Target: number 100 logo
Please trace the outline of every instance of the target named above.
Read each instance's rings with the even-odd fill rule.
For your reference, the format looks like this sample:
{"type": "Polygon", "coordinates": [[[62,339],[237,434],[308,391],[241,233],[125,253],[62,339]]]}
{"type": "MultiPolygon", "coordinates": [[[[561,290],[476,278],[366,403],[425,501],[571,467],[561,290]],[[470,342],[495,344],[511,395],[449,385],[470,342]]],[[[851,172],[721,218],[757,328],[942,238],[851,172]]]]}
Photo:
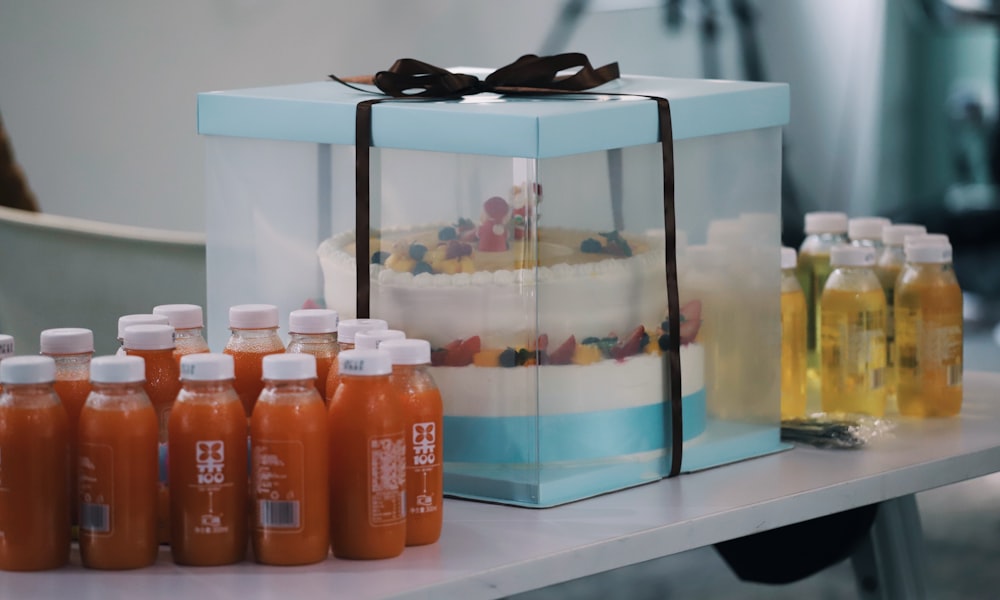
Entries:
{"type": "Polygon", "coordinates": [[[220,440],[212,440],[210,441],[196,441],[195,446],[196,465],[198,472],[198,484],[206,485],[211,484],[220,484],[224,482],[224,476],[223,472],[225,455],[224,442],[220,440]]]}
{"type": "Polygon", "coordinates": [[[413,464],[417,466],[428,465],[433,465],[436,461],[436,456],[434,452],[434,448],[436,441],[436,426],[434,421],[430,422],[414,423],[411,434],[411,440],[414,453],[413,460],[413,464]]]}

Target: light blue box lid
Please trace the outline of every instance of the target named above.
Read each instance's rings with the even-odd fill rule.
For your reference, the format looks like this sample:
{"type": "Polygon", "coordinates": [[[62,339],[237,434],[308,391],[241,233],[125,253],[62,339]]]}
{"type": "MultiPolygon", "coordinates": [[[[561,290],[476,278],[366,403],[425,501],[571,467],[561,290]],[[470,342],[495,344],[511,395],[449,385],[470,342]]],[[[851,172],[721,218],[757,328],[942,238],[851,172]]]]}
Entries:
{"type": "MultiPolygon", "coordinates": [[[[547,158],[659,142],[656,102],[627,94],[666,97],[670,102],[675,140],[785,125],[789,117],[789,91],[788,84],[666,78],[625,75],[586,94],[570,98],[513,97],[481,94],[454,101],[414,102],[384,102],[373,107],[373,144],[378,147],[532,158],[547,158]]],[[[199,134],[345,145],[354,145],[356,104],[379,96],[359,92],[331,80],[289,85],[202,93],[198,95],[198,126],[199,134]]],[[[489,70],[456,68],[482,76],[489,70]]]]}

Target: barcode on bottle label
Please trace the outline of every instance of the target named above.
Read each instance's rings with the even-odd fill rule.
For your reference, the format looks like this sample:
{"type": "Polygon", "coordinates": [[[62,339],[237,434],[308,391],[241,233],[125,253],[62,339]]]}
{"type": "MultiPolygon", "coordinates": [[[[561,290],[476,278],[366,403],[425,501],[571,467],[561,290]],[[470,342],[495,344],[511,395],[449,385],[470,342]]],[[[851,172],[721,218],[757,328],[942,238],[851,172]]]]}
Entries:
{"type": "Polygon", "coordinates": [[[94,533],[110,533],[110,505],[104,504],[82,503],[80,507],[80,528],[94,533]]]}
{"type": "Polygon", "coordinates": [[[960,385],[962,384],[962,364],[953,364],[946,367],[946,385],[949,387],[960,385]]]}
{"type": "Polygon", "coordinates": [[[265,528],[279,528],[296,529],[300,527],[300,506],[298,501],[287,501],[259,500],[259,513],[258,526],[265,528]]]}
{"type": "Polygon", "coordinates": [[[877,390],[883,387],[884,383],[884,375],[885,369],[881,368],[876,368],[871,371],[871,390],[877,390]]]}

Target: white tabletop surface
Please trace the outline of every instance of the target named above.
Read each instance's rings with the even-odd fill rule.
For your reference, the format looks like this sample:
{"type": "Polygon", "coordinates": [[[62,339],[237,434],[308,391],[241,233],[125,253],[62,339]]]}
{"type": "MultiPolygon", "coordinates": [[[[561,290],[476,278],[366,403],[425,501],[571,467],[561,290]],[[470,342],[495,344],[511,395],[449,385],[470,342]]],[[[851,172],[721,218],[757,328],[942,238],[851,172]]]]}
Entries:
{"type": "Polygon", "coordinates": [[[931,420],[900,419],[892,433],[863,450],[822,450],[805,447],[549,509],[526,509],[457,500],[446,500],[444,530],[439,544],[407,549],[399,558],[368,562],[331,559],[308,567],[266,567],[247,562],[226,567],[184,568],[173,565],[166,549],[153,567],[130,572],[101,572],[82,569],[75,549],[71,567],[40,573],[0,573],[0,598],[145,599],[216,598],[220,599],[405,597],[418,598],[484,598],[505,596],[820,516],[1000,471],[1000,374],[966,373],[964,410],[959,418],[931,420]]]}

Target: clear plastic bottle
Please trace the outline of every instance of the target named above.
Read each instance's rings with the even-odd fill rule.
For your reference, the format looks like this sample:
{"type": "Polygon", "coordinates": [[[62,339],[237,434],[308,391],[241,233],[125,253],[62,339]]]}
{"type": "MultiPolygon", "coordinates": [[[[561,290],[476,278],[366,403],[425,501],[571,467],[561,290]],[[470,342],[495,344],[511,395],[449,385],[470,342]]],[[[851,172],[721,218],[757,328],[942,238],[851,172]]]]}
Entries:
{"type": "Polygon", "coordinates": [[[83,328],[56,328],[42,331],[40,335],[40,354],[54,358],[56,365],[55,381],[53,386],[67,414],[69,427],[70,447],[70,479],[71,483],[70,504],[70,516],[72,525],[76,525],[78,520],[77,505],[77,436],[80,415],[91,389],[90,368],[94,345],[93,331],[83,328]]]}
{"type": "Polygon", "coordinates": [[[165,304],[156,306],[152,310],[153,314],[167,317],[168,323],[175,328],[175,345],[174,356],[179,365],[181,356],[188,354],[211,352],[204,336],[203,311],[201,306],[192,304],[165,304]]]}
{"type": "Polygon", "coordinates": [[[807,399],[807,378],[806,331],[807,317],[805,296],[795,273],[797,263],[796,250],[784,246],[781,250],[781,300],[780,304],[781,318],[782,353],[781,358],[782,371],[781,402],[781,419],[805,418],[807,399]]]}
{"type": "Polygon", "coordinates": [[[117,324],[117,339],[119,343],[119,348],[115,354],[122,357],[126,354],[124,348],[124,332],[126,328],[132,325],[149,324],[154,324],[169,325],[169,320],[165,315],[143,314],[130,314],[119,317],[117,324]]]}
{"type": "Polygon", "coordinates": [[[235,367],[235,380],[234,385],[245,411],[248,420],[251,416],[254,405],[263,387],[262,374],[262,359],[268,354],[285,353],[285,346],[278,334],[279,319],[277,306],[268,304],[247,304],[232,306],[229,310],[229,322],[231,333],[223,353],[233,356],[235,367]]]}
{"type": "Polygon", "coordinates": [[[821,296],[822,323],[821,338],[821,351],[822,407],[825,412],[857,413],[880,417],[885,414],[886,396],[884,377],[886,356],[885,345],[885,323],[886,305],[884,293],[873,269],[875,262],[875,249],[870,247],[840,245],[831,249],[831,262],[833,269],[821,296]]]}
{"type": "Polygon", "coordinates": [[[14,355],[15,349],[15,341],[12,335],[0,334],[0,360],[14,355]]]}
{"type": "Polygon", "coordinates": [[[891,225],[891,221],[883,217],[858,217],[849,219],[848,224],[848,237],[852,245],[872,247],[876,249],[876,264],[883,250],[883,232],[885,227],[891,225]]]}
{"type": "Polygon", "coordinates": [[[305,353],[313,355],[316,360],[316,387],[325,405],[327,400],[326,386],[330,370],[339,351],[338,336],[338,312],[327,309],[303,309],[292,311],[289,315],[289,332],[290,340],[286,348],[286,353],[305,353]]]}
{"type": "Polygon", "coordinates": [[[846,214],[841,212],[810,212],[805,215],[805,229],[806,237],[799,249],[797,276],[806,298],[807,308],[807,368],[811,379],[819,381],[819,334],[821,323],[820,305],[822,293],[827,279],[831,272],[830,251],[833,246],[850,242],[847,236],[848,219],[846,214]]]}
{"type": "Polygon", "coordinates": [[[264,387],[251,418],[251,538],[256,560],[262,564],[283,565],[299,565],[315,563],[325,559],[329,551],[329,495],[328,438],[325,407],[314,385],[317,373],[315,357],[307,353],[268,355],[263,360],[264,387]]]}
{"type": "Polygon", "coordinates": [[[944,417],[956,415],[961,411],[963,392],[963,303],[962,292],[952,267],[952,250],[949,243],[933,242],[925,243],[916,242],[906,248],[906,262],[895,289],[898,366],[897,400],[900,414],[919,417],[944,417]]]}
{"type": "Polygon", "coordinates": [[[399,340],[407,338],[404,331],[395,329],[384,329],[382,330],[371,330],[357,333],[355,337],[355,348],[368,350],[380,348],[382,342],[390,340],[399,340]]]}
{"type": "Polygon", "coordinates": [[[158,426],[156,414],[143,388],[145,365],[143,358],[133,356],[119,357],[99,357],[93,360],[91,372],[93,387],[80,416],[79,446],[80,484],[80,551],[84,567],[100,569],[133,569],[151,565],[158,555],[158,426]]]}
{"type": "MultiPolygon", "coordinates": [[[[338,343],[340,352],[355,349],[355,337],[357,333],[379,330],[388,330],[388,324],[384,319],[348,319],[340,322],[338,328],[338,343]]],[[[335,357],[331,364],[326,385],[326,399],[328,406],[335,393],[340,380],[339,375],[338,359],[335,357]]]]}
{"type": "Polygon", "coordinates": [[[428,341],[419,339],[384,340],[380,347],[391,355],[393,366],[391,380],[398,393],[404,418],[404,433],[406,445],[406,546],[415,546],[435,543],[441,535],[443,504],[443,408],[441,394],[429,371],[431,347],[428,341]]]}
{"type": "Polygon", "coordinates": [[[44,356],[15,356],[0,361],[0,384],[4,385],[0,397],[0,540],[0,569],[12,571],[30,571],[58,568],[68,563],[70,551],[69,480],[69,434],[66,414],[52,386],[56,369],[54,359],[44,356]]]}

